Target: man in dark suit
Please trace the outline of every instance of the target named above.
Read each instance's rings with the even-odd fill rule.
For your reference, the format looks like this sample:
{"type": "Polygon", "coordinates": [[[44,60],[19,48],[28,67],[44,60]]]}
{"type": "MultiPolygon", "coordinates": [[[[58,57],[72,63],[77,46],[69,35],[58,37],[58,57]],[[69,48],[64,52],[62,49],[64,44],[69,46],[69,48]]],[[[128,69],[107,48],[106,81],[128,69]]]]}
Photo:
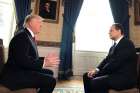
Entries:
{"type": "Polygon", "coordinates": [[[111,26],[110,31],[109,33],[110,37],[114,42],[113,46],[111,47],[107,57],[103,60],[95,70],[92,70],[84,74],[83,77],[84,87],[85,93],[108,93],[109,88],[110,89],[114,89],[119,90],[131,88],[135,86],[136,84],[137,77],[136,75],[137,71],[136,69],[137,65],[136,60],[137,58],[134,45],[133,44],[131,41],[125,38],[124,37],[124,33],[123,29],[121,25],[117,23],[116,23],[111,26]]]}
{"type": "Polygon", "coordinates": [[[59,62],[59,58],[54,54],[50,54],[43,59],[45,60],[40,60],[38,53],[36,44],[34,41],[34,36],[40,32],[42,18],[36,15],[29,15],[25,18],[24,27],[25,25],[25,29],[22,30],[24,31],[19,31],[13,38],[10,43],[9,47],[9,51],[7,63],[6,63],[2,73],[1,75],[0,82],[2,84],[6,87],[12,90],[14,90],[26,88],[35,88],[40,89],[39,92],[40,93],[52,93],[53,90],[56,84],[56,81],[54,77],[53,78],[53,73],[51,70],[47,69],[47,67],[51,67],[58,66],[59,62]]]}

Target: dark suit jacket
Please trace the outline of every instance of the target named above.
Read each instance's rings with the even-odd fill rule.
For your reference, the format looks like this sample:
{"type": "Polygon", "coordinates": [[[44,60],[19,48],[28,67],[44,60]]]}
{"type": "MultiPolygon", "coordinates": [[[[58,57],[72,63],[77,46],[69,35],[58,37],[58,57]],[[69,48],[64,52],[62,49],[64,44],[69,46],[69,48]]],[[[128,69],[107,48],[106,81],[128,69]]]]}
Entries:
{"type": "Polygon", "coordinates": [[[115,48],[115,49],[112,55],[108,55],[99,65],[98,67],[100,70],[98,74],[96,74],[100,76],[104,75],[108,75],[110,79],[110,84],[115,87],[117,88],[130,87],[131,87],[136,84],[137,72],[136,67],[137,69],[137,60],[136,62],[137,58],[135,48],[133,44],[130,40],[123,38],[122,38],[115,48]]]}
{"type": "Polygon", "coordinates": [[[39,61],[39,57],[36,45],[34,42],[32,37],[29,31],[26,30],[28,29],[24,29],[24,31],[22,31],[16,34],[12,40],[11,41],[9,46],[9,50],[8,59],[6,65],[6,67],[9,67],[7,68],[11,67],[15,69],[25,69],[38,71],[43,69],[42,68],[43,63],[40,59],[39,61]]]}
{"type": "MultiPolygon", "coordinates": [[[[34,83],[37,79],[36,79],[37,77],[36,76],[34,80],[35,81],[31,80],[28,79],[31,78],[34,73],[42,73],[51,75],[53,74],[52,71],[44,69],[42,69],[43,61],[44,60],[40,60],[37,49],[36,44],[33,40],[33,39],[29,31],[27,31],[27,29],[22,30],[24,31],[19,31],[13,38],[10,43],[9,47],[9,51],[7,63],[5,65],[1,75],[1,83],[8,87],[12,89],[16,89],[17,87],[22,88],[20,87],[15,85],[15,87],[13,87],[13,84],[17,83],[15,82],[20,82],[24,83],[24,81],[27,88],[28,86],[27,82],[30,83],[31,83],[31,81],[34,83]]],[[[24,87],[24,84],[22,84],[22,87],[24,87]]],[[[41,74],[36,74],[39,75],[41,74]]],[[[30,87],[32,87],[31,85],[30,87]]]]}

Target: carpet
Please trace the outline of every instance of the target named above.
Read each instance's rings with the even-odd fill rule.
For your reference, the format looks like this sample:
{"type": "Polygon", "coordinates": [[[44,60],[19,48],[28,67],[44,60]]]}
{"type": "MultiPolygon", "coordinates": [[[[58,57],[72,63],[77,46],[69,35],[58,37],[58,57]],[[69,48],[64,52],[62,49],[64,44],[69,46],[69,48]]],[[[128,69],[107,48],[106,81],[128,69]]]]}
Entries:
{"type": "Polygon", "coordinates": [[[53,92],[54,93],[84,93],[84,89],[80,87],[68,87],[66,88],[55,88],[53,92]]]}

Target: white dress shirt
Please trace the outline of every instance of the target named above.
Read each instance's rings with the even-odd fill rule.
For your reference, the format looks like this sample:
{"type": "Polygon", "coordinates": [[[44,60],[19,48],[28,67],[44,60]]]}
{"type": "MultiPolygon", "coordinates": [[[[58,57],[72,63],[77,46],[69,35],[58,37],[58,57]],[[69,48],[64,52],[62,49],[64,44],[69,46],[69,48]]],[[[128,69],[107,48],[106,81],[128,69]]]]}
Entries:
{"type": "Polygon", "coordinates": [[[27,29],[30,33],[33,38],[35,37],[34,33],[29,29],[31,28],[27,28],[27,29]]]}

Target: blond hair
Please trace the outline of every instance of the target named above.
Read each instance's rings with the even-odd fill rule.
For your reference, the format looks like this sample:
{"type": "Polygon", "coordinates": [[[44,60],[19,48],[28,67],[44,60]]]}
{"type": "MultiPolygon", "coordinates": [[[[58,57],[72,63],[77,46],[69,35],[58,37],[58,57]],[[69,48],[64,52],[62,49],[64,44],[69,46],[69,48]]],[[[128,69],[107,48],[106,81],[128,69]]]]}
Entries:
{"type": "Polygon", "coordinates": [[[29,14],[31,15],[27,15],[25,18],[24,22],[23,27],[27,27],[28,23],[33,19],[38,19],[43,20],[40,16],[36,15],[29,14]]]}

